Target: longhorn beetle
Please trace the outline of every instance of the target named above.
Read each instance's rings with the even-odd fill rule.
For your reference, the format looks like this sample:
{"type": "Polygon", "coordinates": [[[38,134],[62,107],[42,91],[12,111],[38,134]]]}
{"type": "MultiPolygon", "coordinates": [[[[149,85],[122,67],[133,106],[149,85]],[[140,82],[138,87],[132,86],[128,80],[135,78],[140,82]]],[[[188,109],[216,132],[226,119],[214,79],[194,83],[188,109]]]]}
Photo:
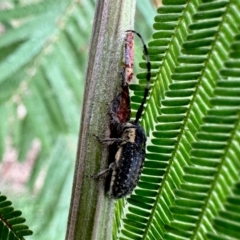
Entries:
{"type": "Polygon", "coordinates": [[[149,59],[148,50],[140,34],[133,30],[128,30],[125,32],[131,32],[137,35],[142,41],[145,58],[146,58],[147,74],[146,78],[147,82],[142,102],[136,114],[135,120],[123,123],[122,123],[115,117],[113,120],[117,126],[118,138],[114,138],[98,139],[102,142],[110,144],[117,144],[117,150],[115,156],[115,161],[110,164],[108,169],[101,172],[93,177],[97,178],[101,176],[109,171],[112,171],[109,193],[109,196],[114,199],[118,199],[124,197],[132,192],[136,186],[138,182],[141,172],[145,158],[146,136],[145,132],[141,125],[139,124],[139,120],[142,114],[147,97],[149,92],[149,88],[151,76],[151,65],[149,59]]]}

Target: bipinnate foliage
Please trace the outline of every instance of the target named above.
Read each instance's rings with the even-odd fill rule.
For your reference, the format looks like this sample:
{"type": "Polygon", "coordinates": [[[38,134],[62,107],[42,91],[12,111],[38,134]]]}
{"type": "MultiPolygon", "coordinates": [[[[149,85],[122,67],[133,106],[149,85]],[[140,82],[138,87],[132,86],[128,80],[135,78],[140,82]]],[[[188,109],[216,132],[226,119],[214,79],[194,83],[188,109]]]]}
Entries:
{"type": "Polygon", "coordinates": [[[18,210],[14,210],[12,206],[12,202],[8,200],[6,196],[0,194],[0,239],[7,240],[24,240],[24,236],[32,235],[33,233],[28,227],[27,225],[23,224],[26,220],[22,216],[21,218],[22,212],[18,210]]]}
{"type": "Polygon", "coordinates": [[[56,1],[52,0],[30,1],[19,1],[3,0],[0,5],[0,97],[0,164],[7,164],[9,147],[16,154],[14,159],[10,159],[15,172],[10,168],[4,172],[4,177],[0,176],[0,180],[6,179],[11,181],[10,187],[2,180],[0,184],[1,191],[14,201],[18,209],[22,209],[26,218],[34,232],[32,239],[63,239],[65,236],[68,210],[70,201],[71,188],[81,109],[87,53],[91,31],[95,4],[93,0],[74,1],[68,0],[56,1]],[[14,183],[10,179],[12,175],[21,189],[21,198],[16,197],[14,183]],[[28,167],[28,175],[20,172],[24,166],[28,167]]]}
{"type": "MultiPolygon", "coordinates": [[[[115,205],[115,222],[113,232],[113,239],[177,239],[222,239],[240,239],[240,98],[240,1],[221,0],[217,1],[181,0],[163,0],[163,6],[158,9],[158,14],[155,18],[153,40],[148,44],[152,66],[151,92],[145,110],[142,122],[148,136],[147,154],[140,182],[134,193],[124,201],[118,201],[115,205]]],[[[139,83],[131,87],[134,92],[132,99],[132,107],[137,110],[146,82],[146,72],[137,75],[139,83]]],[[[146,70],[146,62],[139,65],[146,70]]]]}

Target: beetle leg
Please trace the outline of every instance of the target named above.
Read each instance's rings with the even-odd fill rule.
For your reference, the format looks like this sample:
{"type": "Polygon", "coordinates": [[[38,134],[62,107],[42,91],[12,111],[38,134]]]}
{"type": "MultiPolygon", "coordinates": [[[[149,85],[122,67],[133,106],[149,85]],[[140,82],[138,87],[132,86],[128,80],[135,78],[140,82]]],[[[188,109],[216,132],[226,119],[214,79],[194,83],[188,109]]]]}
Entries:
{"type": "Polygon", "coordinates": [[[108,169],[110,168],[106,169],[95,175],[92,175],[89,177],[94,178],[98,178],[102,176],[107,173],[110,169],[108,169]]]}
{"type": "Polygon", "coordinates": [[[112,145],[114,143],[121,143],[123,140],[120,138],[108,138],[102,139],[98,136],[94,134],[92,135],[95,136],[100,143],[106,143],[108,145],[112,145]]]}
{"type": "Polygon", "coordinates": [[[115,143],[121,143],[123,140],[120,138],[104,138],[106,139],[101,139],[99,140],[103,143],[106,143],[107,145],[111,145],[115,143]]]}
{"type": "Polygon", "coordinates": [[[106,169],[95,175],[91,175],[91,178],[97,178],[101,177],[108,172],[108,171],[113,170],[113,169],[115,165],[114,161],[113,163],[112,163],[108,166],[110,167],[106,169]]]}

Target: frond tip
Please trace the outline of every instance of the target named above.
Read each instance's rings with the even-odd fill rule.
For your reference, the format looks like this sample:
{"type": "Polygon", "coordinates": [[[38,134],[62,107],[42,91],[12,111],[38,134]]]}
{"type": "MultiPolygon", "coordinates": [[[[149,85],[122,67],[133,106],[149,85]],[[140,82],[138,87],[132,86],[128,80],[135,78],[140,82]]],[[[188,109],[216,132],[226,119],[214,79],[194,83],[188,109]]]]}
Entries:
{"type": "Polygon", "coordinates": [[[24,240],[23,236],[26,236],[34,234],[33,233],[28,227],[29,226],[22,224],[26,221],[25,218],[21,217],[22,212],[18,210],[13,210],[15,209],[11,206],[12,202],[8,200],[6,196],[0,194],[0,227],[1,239],[7,240],[9,239],[20,240],[24,240]]]}

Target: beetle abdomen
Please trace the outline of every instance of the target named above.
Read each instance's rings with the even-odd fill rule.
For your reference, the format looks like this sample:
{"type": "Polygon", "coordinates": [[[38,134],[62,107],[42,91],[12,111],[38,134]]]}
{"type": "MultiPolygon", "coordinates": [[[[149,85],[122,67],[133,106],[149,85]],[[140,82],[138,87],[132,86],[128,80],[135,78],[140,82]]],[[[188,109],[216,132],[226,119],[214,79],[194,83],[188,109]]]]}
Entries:
{"type": "Polygon", "coordinates": [[[120,146],[115,156],[115,166],[113,170],[110,187],[110,197],[117,199],[125,196],[131,193],[137,184],[139,179],[143,164],[145,156],[145,149],[140,145],[130,142],[128,142],[120,146]]]}

